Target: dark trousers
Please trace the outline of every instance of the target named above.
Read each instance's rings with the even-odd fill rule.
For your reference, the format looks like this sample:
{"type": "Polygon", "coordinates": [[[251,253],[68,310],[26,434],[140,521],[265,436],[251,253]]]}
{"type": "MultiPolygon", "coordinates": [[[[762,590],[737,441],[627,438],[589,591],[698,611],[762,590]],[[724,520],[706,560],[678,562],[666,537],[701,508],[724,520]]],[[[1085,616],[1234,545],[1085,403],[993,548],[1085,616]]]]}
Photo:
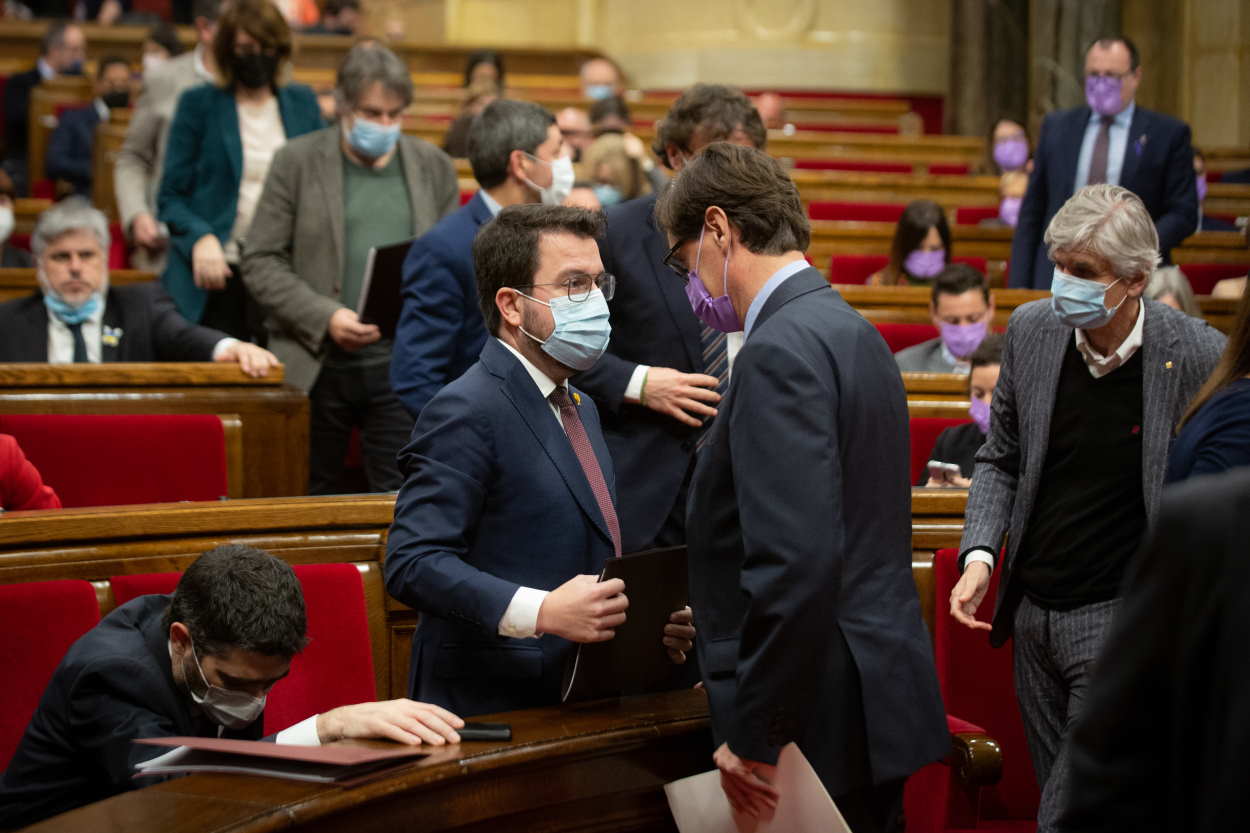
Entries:
{"type": "Polygon", "coordinates": [[[398,452],[408,441],[414,422],[391,388],[388,362],[383,361],[355,366],[323,366],[310,395],[310,494],[333,494],[339,492],[352,428],[361,429],[362,454],[369,490],[376,492],[397,490],[403,481],[396,460],[398,452]]]}
{"type": "Polygon", "coordinates": [[[1064,611],[1047,610],[1024,596],[1015,613],[1013,639],[1015,684],[1030,753],[1041,792],[1038,816],[1038,833],[1056,831],[1070,773],[1066,742],[1087,701],[1089,679],[1112,622],[1119,600],[1111,600],[1064,611]]]}
{"type": "Polygon", "coordinates": [[[904,807],[904,786],[906,779],[897,779],[833,797],[834,801],[850,829],[856,833],[901,833],[905,830],[904,807]]]}
{"type": "Polygon", "coordinates": [[[263,313],[241,279],[237,265],[231,265],[231,272],[223,289],[208,291],[200,325],[220,330],[242,341],[266,345],[267,333],[263,325],[263,313]]]}

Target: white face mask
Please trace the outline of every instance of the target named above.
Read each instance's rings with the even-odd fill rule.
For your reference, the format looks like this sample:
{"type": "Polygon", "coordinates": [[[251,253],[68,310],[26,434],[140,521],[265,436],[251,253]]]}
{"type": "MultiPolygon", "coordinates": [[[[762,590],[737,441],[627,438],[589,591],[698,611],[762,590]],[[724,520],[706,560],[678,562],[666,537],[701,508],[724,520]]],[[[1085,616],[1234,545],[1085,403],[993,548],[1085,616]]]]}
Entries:
{"type": "Polygon", "coordinates": [[[11,205],[0,206],[0,245],[6,242],[12,233],[15,225],[14,209],[11,205]]]}
{"type": "Polygon", "coordinates": [[[256,698],[244,692],[235,691],[212,685],[208,681],[192,645],[190,652],[205,688],[204,694],[198,694],[188,685],[193,701],[198,704],[209,718],[228,729],[240,729],[249,725],[257,720],[265,707],[266,697],[256,698]]]}
{"type": "Polygon", "coordinates": [[[547,162],[529,154],[525,154],[532,159],[551,168],[552,177],[550,185],[545,187],[536,184],[527,178],[523,181],[539,192],[542,205],[562,205],[571,192],[575,181],[575,173],[571,158],[566,156],[558,158],[552,162],[547,162]]]}

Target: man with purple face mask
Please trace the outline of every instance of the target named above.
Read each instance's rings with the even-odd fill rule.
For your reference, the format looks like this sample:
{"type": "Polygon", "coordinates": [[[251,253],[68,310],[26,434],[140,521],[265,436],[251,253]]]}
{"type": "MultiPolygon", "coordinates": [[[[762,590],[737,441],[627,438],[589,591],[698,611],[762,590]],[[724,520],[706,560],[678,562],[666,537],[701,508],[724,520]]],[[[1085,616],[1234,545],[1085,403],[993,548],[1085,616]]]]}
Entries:
{"type": "Polygon", "coordinates": [[[1086,51],[1084,70],[1085,106],[1053,113],[1044,119],[1027,189],[1020,210],[1012,247],[1010,277],[1011,287],[1048,289],[1053,271],[1042,238],[1044,229],[1069,197],[1084,185],[1104,183],[1122,186],[1135,193],[1144,203],[1159,235],[1161,254],[1166,262],[1171,250],[1197,229],[1198,201],[1193,171],[1190,127],[1180,120],[1136,106],[1135,95],[1143,74],[1136,46],[1129,39],[1116,36],[1096,39],[1086,51]]]}
{"type": "Polygon", "coordinates": [[[901,372],[968,373],[969,358],[986,336],[994,314],[994,307],[985,277],[974,268],[966,264],[956,263],[946,267],[934,281],[929,309],[932,321],[941,333],[938,337],[907,348],[894,355],[901,372]]]}

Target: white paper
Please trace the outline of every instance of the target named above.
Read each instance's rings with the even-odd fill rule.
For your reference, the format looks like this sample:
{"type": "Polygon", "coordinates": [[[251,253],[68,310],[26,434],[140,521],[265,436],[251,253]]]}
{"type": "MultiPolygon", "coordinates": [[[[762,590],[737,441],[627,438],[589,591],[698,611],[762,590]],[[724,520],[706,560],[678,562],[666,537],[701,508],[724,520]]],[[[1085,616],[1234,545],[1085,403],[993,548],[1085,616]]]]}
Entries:
{"type": "Polygon", "coordinates": [[[671,811],[680,833],[852,833],[813,769],[796,744],[790,743],[780,751],[774,784],[779,794],[777,807],[772,817],[756,819],[733,811],[721,787],[719,770],[713,770],[664,785],[671,811]]]}

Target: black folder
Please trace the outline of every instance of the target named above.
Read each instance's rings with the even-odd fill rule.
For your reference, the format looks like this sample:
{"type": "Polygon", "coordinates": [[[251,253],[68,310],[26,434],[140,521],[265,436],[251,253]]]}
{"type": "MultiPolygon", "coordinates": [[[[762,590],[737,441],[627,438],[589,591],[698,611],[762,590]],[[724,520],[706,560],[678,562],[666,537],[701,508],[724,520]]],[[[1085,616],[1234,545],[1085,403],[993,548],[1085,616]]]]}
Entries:
{"type": "Polygon", "coordinates": [[[616,629],[614,638],[604,642],[579,645],[574,660],[566,671],[562,695],[562,703],[671,690],[676,686],[677,675],[662,640],[664,627],[672,613],[688,604],[688,589],[686,547],[682,546],[644,551],[608,560],[599,581],[620,578],[625,582],[629,606],[624,624],[616,629]]]}
{"type": "Polygon", "coordinates": [[[415,238],[386,246],[371,248],[367,258],[358,304],[357,312],[362,323],[378,325],[383,339],[394,339],[401,309],[402,265],[415,238]]]}

